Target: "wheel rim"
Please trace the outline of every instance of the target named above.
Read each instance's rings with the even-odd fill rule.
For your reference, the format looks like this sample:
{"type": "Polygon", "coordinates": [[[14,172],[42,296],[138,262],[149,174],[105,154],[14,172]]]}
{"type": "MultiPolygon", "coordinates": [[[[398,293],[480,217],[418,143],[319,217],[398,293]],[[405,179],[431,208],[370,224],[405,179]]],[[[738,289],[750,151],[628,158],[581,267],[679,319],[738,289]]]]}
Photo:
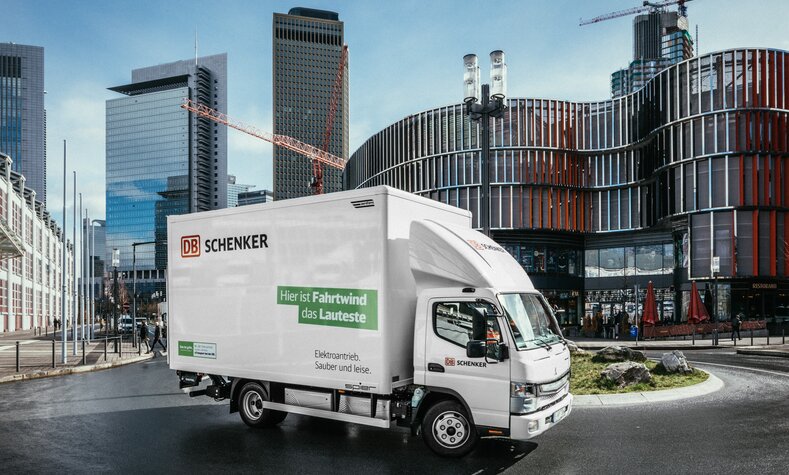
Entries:
{"type": "Polygon", "coordinates": [[[243,409],[247,417],[252,420],[259,420],[263,413],[263,407],[262,405],[263,399],[257,391],[251,390],[245,394],[242,403],[243,409]]]}
{"type": "Polygon", "coordinates": [[[434,438],[441,446],[451,449],[456,448],[464,444],[469,435],[469,425],[467,420],[461,413],[454,411],[448,411],[440,414],[434,421],[432,427],[434,438]]]}

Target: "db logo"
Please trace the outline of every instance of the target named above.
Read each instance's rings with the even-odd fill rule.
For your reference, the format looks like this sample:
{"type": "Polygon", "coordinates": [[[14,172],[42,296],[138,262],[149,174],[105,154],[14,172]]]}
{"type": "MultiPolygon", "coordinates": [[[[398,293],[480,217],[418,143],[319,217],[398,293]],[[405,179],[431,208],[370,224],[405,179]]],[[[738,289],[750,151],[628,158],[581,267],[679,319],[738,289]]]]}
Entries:
{"type": "Polygon", "coordinates": [[[190,236],[183,236],[181,239],[181,258],[196,257],[200,256],[200,235],[192,235],[190,236]]]}
{"type": "Polygon", "coordinates": [[[455,358],[447,357],[445,357],[445,366],[455,366],[456,362],[455,358]]]}

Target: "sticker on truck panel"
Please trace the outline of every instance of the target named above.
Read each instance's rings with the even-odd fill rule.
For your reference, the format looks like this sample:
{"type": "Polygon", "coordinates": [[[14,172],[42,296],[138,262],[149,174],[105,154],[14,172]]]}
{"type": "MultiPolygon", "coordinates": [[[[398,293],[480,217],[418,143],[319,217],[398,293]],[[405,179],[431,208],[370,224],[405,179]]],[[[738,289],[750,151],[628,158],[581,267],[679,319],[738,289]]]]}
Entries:
{"type": "Polygon", "coordinates": [[[281,305],[292,305],[298,307],[298,324],[320,325],[369,330],[377,330],[377,290],[333,288],[298,287],[292,286],[277,286],[277,303],[281,305]]]}
{"type": "Polygon", "coordinates": [[[214,343],[183,341],[178,341],[178,355],[181,356],[216,359],[216,343],[214,343]]]}

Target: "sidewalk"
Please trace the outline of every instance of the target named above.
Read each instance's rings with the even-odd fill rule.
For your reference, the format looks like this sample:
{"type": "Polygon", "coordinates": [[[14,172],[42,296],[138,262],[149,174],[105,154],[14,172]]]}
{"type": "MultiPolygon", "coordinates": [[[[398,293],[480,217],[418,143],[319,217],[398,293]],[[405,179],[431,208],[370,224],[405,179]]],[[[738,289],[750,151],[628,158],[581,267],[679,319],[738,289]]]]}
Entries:
{"type": "Polygon", "coordinates": [[[770,336],[768,345],[768,337],[753,337],[753,345],[749,335],[743,334],[743,338],[734,344],[731,339],[719,337],[719,345],[713,345],[711,338],[696,338],[695,342],[690,338],[684,340],[680,339],[672,340],[657,340],[635,341],[631,339],[609,339],[578,337],[570,340],[574,341],[579,348],[586,350],[598,350],[610,346],[624,346],[636,349],[649,350],[671,350],[675,349],[686,350],[703,350],[729,348],[741,349],[752,350],[789,351],[789,337],[784,345],[781,336],[770,336]]]}
{"type": "Polygon", "coordinates": [[[54,368],[53,364],[53,346],[52,335],[33,338],[33,331],[19,331],[10,335],[6,334],[0,337],[0,383],[62,375],[104,369],[150,359],[155,354],[138,354],[138,348],[132,346],[131,341],[124,341],[116,353],[114,341],[108,338],[105,355],[105,341],[103,335],[84,345],[84,354],[85,364],[83,364],[83,348],[82,341],[77,340],[77,351],[75,356],[73,350],[73,341],[67,340],[67,362],[62,364],[62,343],[59,339],[54,342],[54,368]],[[17,372],[17,341],[19,356],[19,372],[17,372]]]}

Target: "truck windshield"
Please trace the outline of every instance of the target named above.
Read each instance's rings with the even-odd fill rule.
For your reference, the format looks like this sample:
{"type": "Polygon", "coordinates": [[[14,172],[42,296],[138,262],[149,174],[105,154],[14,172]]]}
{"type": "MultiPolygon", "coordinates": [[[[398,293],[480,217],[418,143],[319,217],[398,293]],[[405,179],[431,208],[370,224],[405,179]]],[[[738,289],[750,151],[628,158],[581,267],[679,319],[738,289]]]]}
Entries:
{"type": "Polygon", "coordinates": [[[558,335],[551,330],[551,318],[545,306],[537,294],[500,294],[499,299],[503,307],[514,337],[515,343],[518,349],[529,349],[556,343],[560,340],[558,335]]]}

